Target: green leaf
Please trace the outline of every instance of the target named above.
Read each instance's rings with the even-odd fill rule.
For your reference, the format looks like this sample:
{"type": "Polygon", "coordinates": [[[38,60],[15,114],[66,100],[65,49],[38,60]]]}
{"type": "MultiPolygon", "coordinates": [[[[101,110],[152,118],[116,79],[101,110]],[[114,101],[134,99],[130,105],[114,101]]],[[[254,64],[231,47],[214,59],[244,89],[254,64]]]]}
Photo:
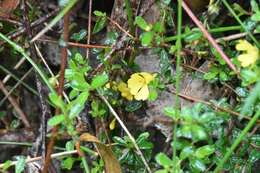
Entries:
{"type": "Polygon", "coordinates": [[[215,148],[215,147],[211,145],[207,145],[203,146],[199,148],[195,151],[195,156],[200,159],[203,159],[208,156],[212,154],[213,152],[214,154],[215,148]]]}
{"type": "Polygon", "coordinates": [[[258,74],[255,72],[251,70],[247,69],[243,69],[242,71],[241,69],[241,76],[243,80],[242,84],[243,86],[247,86],[256,82],[259,78],[258,74]]]}
{"type": "Polygon", "coordinates": [[[23,156],[19,156],[16,164],[15,165],[15,173],[22,173],[24,170],[26,163],[26,158],[23,156]]]}
{"type": "Polygon", "coordinates": [[[113,140],[120,145],[125,146],[126,145],[126,141],[123,139],[117,136],[115,136],[114,135],[113,140]]]}
{"type": "Polygon", "coordinates": [[[150,31],[152,28],[152,26],[145,21],[141,16],[137,16],[135,19],[135,24],[136,24],[142,29],[146,31],[150,31]]]}
{"type": "Polygon", "coordinates": [[[196,171],[202,172],[206,170],[206,166],[205,165],[201,160],[193,158],[191,158],[190,161],[190,165],[193,170],[194,168],[194,173],[195,171],[198,172],[196,171]]]}
{"type": "Polygon", "coordinates": [[[153,27],[153,30],[157,33],[161,33],[165,32],[165,30],[163,22],[156,22],[153,27]]]}
{"type": "Polygon", "coordinates": [[[149,46],[151,43],[153,39],[154,32],[152,31],[148,31],[150,32],[146,32],[142,33],[140,37],[142,46],[149,46]]]}
{"type": "Polygon", "coordinates": [[[180,154],[180,159],[183,160],[191,156],[194,152],[194,150],[192,146],[190,146],[183,148],[183,149],[180,154]]]}
{"type": "Polygon", "coordinates": [[[158,95],[157,90],[153,88],[150,88],[149,91],[149,95],[148,100],[151,101],[155,101],[157,99],[158,95]]]}
{"type": "Polygon", "coordinates": [[[206,112],[204,113],[199,117],[198,121],[202,124],[211,122],[216,116],[217,115],[213,112],[206,112]]]}
{"type": "Polygon", "coordinates": [[[11,167],[12,161],[10,160],[8,160],[4,162],[3,169],[5,171],[9,168],[11,167]]]}
{"type": "Polygon", "coordinates": [[[85,37],[86,39],[87,31],[85,29],[81,29],[78,33],[73,33],[71,37],[71,39],[72,39],[76,41],[80,41],[84,39],[85,37]]]}
{"type": "Polygon", "coordinates": [[[190,42],[200,39],[202,37],[202,33],[200,31],[197,31],[193,32],[187,35],[184,39],[186,42],[190,42]]]}
{"type": "Polygon", "coordinates": [[[223,81],[227,81],[228,79],[228,75],[223,71],[222,70],[219,74],[220,80],[223,81]]]}
{"type": "Polygon", "coordinates": [[[165,77],[166,73],[167,71],[168,73],[171,69],[171,63],[169,59],[169,56],[166,50],[163,49],[160,53],[160,62],[159,66],[160,64],[160,70],[161,72],[165,77]]]}
{"type": "Polygon", "coordinates": [[[75,146],[75,143],[72,141],[68,141],[68,143],[67,141],[65,145],[66,151],[70,151],[74,150],[75,146]]]}
{"type": "Polygon", "coordinates": [[[98,17],[98,19],[97,19],[94,27],[92,33],[95,34],[102,30],[106,25],[107,20],[106,15],[107,14],[103,13],[102,14],[98,12],[95,13],[99,15],[97,15],[98,17]]]}
{"type": "Polygon", "coordinates": [[[65,120],[65,116],[62,114],[60,115],[56,115],[48,120],[48,125],[51,126],[55,126],[61,123],[65,120]]]}
{"type": "Polygon", "coordinates": [[[192,117],[194,116],[192,110],[190,108],[186,107],[184,107],[181,111],[181,118],[184,119],[185,122],[191,123],[192,122],[194,118],[192,117]]]}
{"type": "Polygon", "coordinates": [[[71,157],[67,157],[66,159],[62,161],[61,165],[63,169],[71,170],[75,161],[76,161],[75,158],[71,157]]]}
{"type": "Polygon", "coordinates": [[[173,108],[174,107],[165,107],[163,111],[165,115],[175,120],[179,119],[178,115],[179,117],[179,113],[178,110],[173,108]]]}
{"type": "Polygon", "coordinates": [[[84,109],[85,105],[86,100],[87,101],[89,94],[89,93],[90,92],[87,91],[83,92],[74,100],[69,104],[70,111],[69,114],[69,118],[72,119],[77,116],[78,116],[80,112],[84,109]]]}
{"type": "Polygon", "coordinates": [[[207,137],[207,133],[206,133],[204,128],[198,125],[190,125],[190,127],[192,130],[192,137],[195,141],[198,140],[206,140],[208,136],[207,137]]]}
{"type": "Polygon", "coordinates": [[[100,11],[95,10],[93,13],[97,16],[100,17],[105,17],[106,15],[107,14],[100,11]]]}
{"type": "Polygon", "coordinates": [[[133,112],[141,108],[142,106],[142,102],[138,101],[131,101],[130,103],[129,101],[125,108],[126,111],[129,112],[133,112]]]}
{"type": "Polygon", "coordinates": [[[108,82],[109,78],[107,74],[103,74],[99,75],[96,75],[93,79],[91,83],[91,87],[94,89],[96,89],[103,86],[104,85],[108,82]]]}
{"type": "Polygon", "coordinates": [[[63,109],[65,104],[61,98],[61,96],[59,96],[55,93],[50,93],[49,96],[50,101],[57,107],[63,109]]]}
{"type": "Polygon", "coordinates": [[[168,170],[164,169],[160,169],[162,170],[158,170],[154,173],[169,173],[168,170]]]}
{"type": "Polygon", "coordinates": [[[169,168],[172,164],[173,163],[171,159],[165,154],[164,153],[160,153],[158,154],[157,154],[155,158],[156,162],[165,168],[169,168]]]}
{"type": "Polygon", "coordinates": [[[147,132],[143,132],[145,133],[140,134],[136,141],[136,142],[140,148],[140,149],[144,150],[148,150],[153,148],[153,144],[152,143],[148,141],[149,133],[147,132]]]}
{"type": "Polygon", "coordinates": [[[206,80],[211,80],[215,78],[217,76],[218,72],[219,71],[211,71],[209,72],[204,74],[203,78],[206,80]]]}
{"type": "Polygon", "coordinates": [[[79,95],[79,91],[77,90],[73,90],[75,89],[71,90],[69,94],[69,98],[72,99],[79,95]]]}

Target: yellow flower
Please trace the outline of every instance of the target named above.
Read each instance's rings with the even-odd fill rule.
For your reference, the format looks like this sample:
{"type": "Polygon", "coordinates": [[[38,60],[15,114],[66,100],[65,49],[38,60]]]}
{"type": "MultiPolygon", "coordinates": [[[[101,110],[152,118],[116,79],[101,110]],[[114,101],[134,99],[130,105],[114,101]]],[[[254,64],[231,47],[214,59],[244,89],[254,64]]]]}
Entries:
{"type": "Polygon", "coordinates": [[[110,130],[114,130],[115,128],[116,123],[116,119],[115,118],[110,122],[109,126],[110,130]]]}
{"type": "Polygon", "coordinates": [[[239,51],[243,51],[244,53],[238,56],[238,60],[239,60],[242,66],[242,67],[246,67],[253,64],[257,61],[259,54],[259,49],[255,46],[251,45],[248,41],[244,40],[239,40],[239,41],[236,45],[236,49],[239,51]]]}
{"type": "Polygon", "coordinates": [[[142,73],[136,73],[132,74],[129,80],[128,81],[128,88],[130,89],[130,93],[133,95],[136,100],[147,100],[149,93],[148,85],[154,78],[156,76],[146,72],[140,72],[142,73]]]}
{"type": "Polygon", "coordinates": [[[130,89],[128,88],[126,83],[122,82],[120,82],[117,87],[117,89],[121,92],[121,96],[126,98],[126,99],[130,101],[133,100],[133,96],[130,92],[130,89]]]}

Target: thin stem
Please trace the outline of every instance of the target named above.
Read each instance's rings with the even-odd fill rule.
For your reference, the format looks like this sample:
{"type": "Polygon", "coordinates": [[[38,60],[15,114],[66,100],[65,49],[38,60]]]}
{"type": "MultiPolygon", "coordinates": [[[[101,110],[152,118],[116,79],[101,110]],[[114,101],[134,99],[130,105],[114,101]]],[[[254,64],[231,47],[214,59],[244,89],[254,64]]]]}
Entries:
{"type": "Polygon", "coordinates": [[[141,158],[146,168],[149,173],[152,173],[151,169],[148,164],[142,152],[137,144],[135,139],[134,138],[128,130],[126,126],[125,126],[123,122],[113,108],[106,98],[104,96],[100,95],[100,97],[104,102],[107,106],[112,114],[114,116],[121,126],[126,133],[133,144],[137,151],[137,152],[141,158]]]}
{"type": "MultiPolygon", "coordinates": [[[[229,26],[227,27],[221,27],[210,29],[207,31],[210,33],[219,33],[223,32],[232,31],[240,30],[243,28],[240,26],[229,26]]],[[[191,33],[198,32],[203,33],[199,30],[197,30],[198,28],[195,29],[187,33],[182,34],[181,37],[184,38],[191,34],[191,33]]],[[[175,41],[177,39],[177,35],[174,36],[166,37],[164,41],[167,42],[175,41]]]]}
{"type": "Polygon", "coordinates": [[[130,33],[133,34],[134,34],[135,29],[133,19],[133,12],[131,6],[130,0],[125,0],[125,3],[127,15],[128,22],[130,30],[130,33]]]}
{"type": "Polygon", "coordinates": [[[239,17],[231,7],[226,0],[222,0],[222,1],[229,11],[234,17],[237,21],[242,27],[244,31],[248,33],[249,37],[253,40],[257,47],[260,48],[260,45],[258,41],[257,40],[249,30],[248,32],[248,30],[244,24],[240,19],[239,17]]]}
{"type": "MultiPolygon", "coordinates": [[[[180,109],[180,102],[179,97],[180,89],[181,71],[181,51],[182,47],[181,40],[181,36],[182,18],[182,0],[178,0],[178,11],[177,28],[177,40],[176,45],[177,51],[176,72],[176,80],[175,84],[176,92],[177,93],[175,96],[175,109],[180,109]]],[[[174,123],[173,132],[173,158],[175,161],[176,155],[176,145],[177,139],[176,135],[177,127],[177,123],[174,123]]]]}
{"type": "Polygon", "coordinates": [[[42,71],[32,59],[26,54],[24,49],[20,46],[14,42],[12,41],[4,35],[1,32],[0,34],[0,38],[10,44],[10,46],[14,48],[14,50],[15,50],[21,54],[33,67],[40,76],[49,89],[52,93],[56,93],[55,91],[49,82],[47,78],[42,71]]]}
{"type": "Polygon", "coordinates": [[[30,42],[33,42],[39,38],[49,30],[61,19],[62,19],[65,14],[75,5],[78,0],[70,0],[66,5],[52,21],[42,30],[33,38],[32,39],[30,42]]]}
{"type": "MultiPolygon", "coordinates": [[[[58,90],[57,92],[59,96],[62,96],[63,91],[64,87],[64,80],[65,70],[67,62],[67,55],[68,57],[67,47],[63,47],[61,50],[61,61],[60,68],[59,83],[58,90]]],[[[42,172],[45,173],[47,173],[51,160],[51,156],[55,143],[56,138],[58,131],[58,126],[54,126],[52,130],[50,141],[48,144],[46,157],[45,160],[44,167],[42,172]]],[[[66,43],[69,39],[69,13],[67,13],[64,17],[64,26],[63,39],[66,43]]],[[[55,115],[56,115],[60,114],[61,110],[58,108],[57,107],[55,111],[55,115]]],[[[69,122],[69,120],[68,115],[63,112],[65,117],[65,121],[68,122],[69,122]]]]}
{"type": "Polygon", "coordinates": [[[208,39],[209,43],[213,46],[220,55],[221,57],[232,70],[239,76],[239,72],[236,68],[236,67],[222,49],[217,43],[213,37],[211,35],[206,29],[204,26],[194,14],[185,2],[183,2],[182,5],[183,8],[192,20],[199,28],[207,39],[208,39]]]}
{"type": "MultiPolygon", "coordinates": [[[[90,44],[91,34],[91,27],[92,13],[92,0],[89,0],[89,4],[88,19],[88,29],[87,42],[88,46],[90,44]]],[[[86,59],[89,59],[89,54],[90,50],[88,47],[86,50],[86,59]]]]}
{"type": "MultiPolygon", "coordinates": [[[[77,154],[77,150],[71,150],[73,151],[68,151],[57,153],[51,155],[51,158],[57,158],[66,156],[74,154],[77,154]]],[[[34,162],[42,160],[42,157],[36,157],[34,158],[30,158],[26,159],[26,161],[24,162],[29,163],[34,162]]],[[[12,161],[10,165],[11,166],[12,166],[16,165],[18,161],[12,161]]],[[[0,164],[0,169],[4,167],[5,166],[4,162],[3,164],[0,164]]]]}

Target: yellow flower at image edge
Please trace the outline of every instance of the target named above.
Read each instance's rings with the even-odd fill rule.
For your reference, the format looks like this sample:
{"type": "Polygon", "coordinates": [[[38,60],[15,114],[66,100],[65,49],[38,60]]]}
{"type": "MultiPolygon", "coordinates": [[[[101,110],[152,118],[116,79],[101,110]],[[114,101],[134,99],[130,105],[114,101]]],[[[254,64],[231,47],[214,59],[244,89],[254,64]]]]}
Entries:
{"type": "Polygon", "coordinates": [[[147,100],[149,96],[149,92],[148,85],[154,78],[156,76],[146,72],[140,72],[142,73],[136,73],[132,74],[129,80],[128,81],[128,88],[130,89],[130,93],[133,95],[136,100],[147,100]]]}
{"type": "Polygon", "coordinates": [[[245,52],[244,53],[238,56],[238,60],[240,61],[242,67],[246,67],[251,65],[255,63],[257,61],[259,54],[259,49],[255,46],[251,45],[248,41],[244,40],[239,40],[238,44],[236,44],[236,50],[241,51],[245,52]]]}
{"type": "Polygon", "coordinates": [[[121,96],[125,98],[130,101],[133,99],[133,95],[130,93],[130,89],[128,88],[126,83],[122,82],[120,82],[117,87],[117,89],[121,92],[121,96]]]}

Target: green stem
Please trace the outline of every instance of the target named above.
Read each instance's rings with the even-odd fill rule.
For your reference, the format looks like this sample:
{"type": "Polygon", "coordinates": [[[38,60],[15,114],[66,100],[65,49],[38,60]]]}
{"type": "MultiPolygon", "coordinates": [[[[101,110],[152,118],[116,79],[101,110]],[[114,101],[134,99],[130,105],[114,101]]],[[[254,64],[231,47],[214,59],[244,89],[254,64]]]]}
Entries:
{"type": "Polygon", "coordinates": [[[240,19],[239,17],[231,7],[226,0],[222,0],[222,1],[229,11],[234,17],[237,21],[242,27],[244,31],[248,33],[249,37],[253,40],[257,47],[260,48],[260,45],[258,41],[257,40],[249,30],[248,32],[248,30],[244,24],[240,19]]]}
{"type": "Polygon", "coordinates": [[[30,41],[33,42],[43,35],[44,34],[56,24],[59,20],[63,18],[66,13],[70,11],[71,8],[75,5],[78,0],[70,0],[66,5],[53,20],[42,30],[30,41]]]}
{"type": "MultiPolygon", "coordinates": [[[[178,11],[177,28],[177,40],[176,44],[177,52],[176,69],[176,81],[175,86],[176,90],[175,101],[175,108],[179,110],[180,108],[180,104],[179,97],[180,89],[181,71],[181,52],[182,46],[181,42],[182,34],[181,36],[182,18],[182,0],[178,0],[178,11]]],[[[173,132],[173,158],[175,161],[176,155],[176,141],[177,139],[176,135],[177,127],[177,123],[174,123],[173,132]]],[[[179,112],[178,110],[177,112],[179,112]]]]}
{"type": "MultiPolygon", "coordinates": [[[[211,33],[217,33],[229,31],[240,30],[243,28],[240,26],[229,26],[227,27],[220,27],[207,30],[211,33]]],[[[174,36],[166,37],[164,41],[167,42],[175,41],[177,39],[177,35],[174,36]]],[[[182,38],[184,38],[189,35],[193,32],[202,32],[198,29],[199,30],[195,29],[191,31],[192,32],[186,33],[181,35],[182,38]]]]}
{"type": "Polygon", "coordinates": [[[43,81],[47,86],[50,90],[51,92],[56,94],[56,92],[53,88],[49,82],[47,78],[42,71],[32,59],[26,54],[24,49],[20,46],[14,42],[12,41],[0,32],[0,38],[5,41],[18,52],[26,58],[26,59],[33,67],[42,79],[43,81]]]}
{"type": "Polygon", "coordinates": [[[134,34],[135,29],[134,25],[133,16],[133,12],[131,6],[130,0],[125,0],[126,10],[127,14],[128,22],[130,29],[130,33],[133,34],[134,34]]]}
{"type": "Polygon", "coordinates": [[[89,167],[87,162],[85,158],[86,157],[81,157],[82,162],[83,164],[84,172],[86,173],[90,173],[89,167]]]}
{"type": "Polygon", "coordinates": [[[225,162],[228,160],[234,151],[238,146],[240,143],[245,137],[248,132],[256,122],[258,119],[260,114],[260,110],[257,111],[257,112],[249,122],[247,125],[240,134],[232,145],[231,147],[224,156],[223,160],[222,158],[221,160],[217,167],[214,171],[214,173],[219,173],[223,167],[225,162]]]}

